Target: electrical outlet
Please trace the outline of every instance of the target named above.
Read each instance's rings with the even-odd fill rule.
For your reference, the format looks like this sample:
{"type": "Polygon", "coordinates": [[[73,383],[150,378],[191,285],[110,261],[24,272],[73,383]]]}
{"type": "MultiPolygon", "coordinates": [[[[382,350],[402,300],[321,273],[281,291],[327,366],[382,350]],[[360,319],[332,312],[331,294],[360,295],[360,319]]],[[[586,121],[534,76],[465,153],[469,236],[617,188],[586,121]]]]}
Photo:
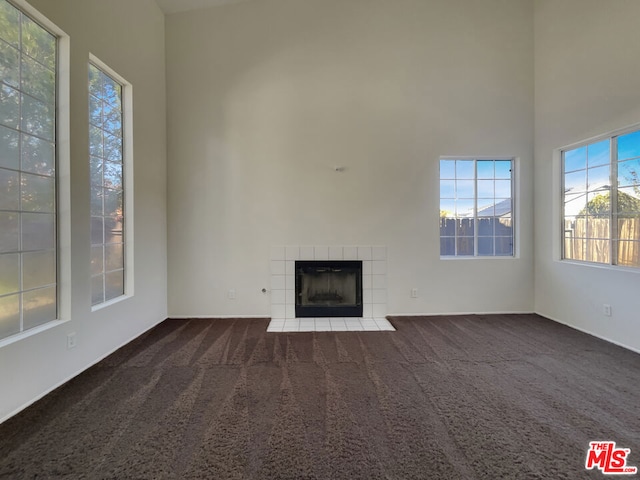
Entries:
{"type": "Polygon", "coordinates": [[[228,292],[227,297],[228,295],[228,299],[233,300],[237,299],[236,298],[236,290],[234,289],[230,289],[228,292]]]}
{"type": "Polygon", "coordinates": [[[418,289],[416,288],[412,288],[411,291],[411,298],[418,298],[418,289]]]}
{"type": "Polygon", "coordinates": [[[603,313],[604,315],[609,317],[612,315],[611,306],[612,305],[607,304],[603,304],[603,313]]]}
{"type": "Polygon", "coordinates": [[[71,349],[75,348],[77,344],[76,338],[76,334],[74,331],[73,333],[69,333],[67,336],[67,349],[71,349]]]}

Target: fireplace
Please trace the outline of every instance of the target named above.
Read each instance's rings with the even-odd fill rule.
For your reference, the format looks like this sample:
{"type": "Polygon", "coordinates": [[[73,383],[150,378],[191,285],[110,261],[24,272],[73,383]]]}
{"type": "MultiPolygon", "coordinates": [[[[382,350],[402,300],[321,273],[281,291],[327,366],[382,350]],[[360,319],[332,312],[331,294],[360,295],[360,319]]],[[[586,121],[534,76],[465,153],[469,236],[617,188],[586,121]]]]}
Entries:
{"type": "Polygon", "coordinates": [[[362,286],[362,261],[322,260],[324,261],[295,261],[295,317],[363,317],[362,286]]]}

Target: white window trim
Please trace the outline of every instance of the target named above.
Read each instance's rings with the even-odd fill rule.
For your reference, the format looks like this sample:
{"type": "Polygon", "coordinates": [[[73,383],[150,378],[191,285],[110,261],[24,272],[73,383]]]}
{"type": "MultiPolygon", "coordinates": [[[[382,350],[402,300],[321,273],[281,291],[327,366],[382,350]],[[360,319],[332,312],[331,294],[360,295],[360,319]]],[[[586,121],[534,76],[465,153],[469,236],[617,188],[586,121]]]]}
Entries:
{"type": "Polygon", "coordinates": [[[553,170],[552,185],[553,192],[559,192],[553,195],[552,206],[553,210],[552,217],[552,232],[553,236],[552,249],[552,261],[565,265],[601,269],[613,271],[640,274],[640,268],[607,263],[590,262],[563,258],[564,252],[564,239],[563,235],[564,229],[564,175],[563,152],[622,135],[640,130],[640,122],[620,128],[615,129],[603,134],[600,134],[554,149],[552,153],[552,166],[553,170]]]}
{"type": "Polygon", "coordinates": [[[13,5],[38,23],[57,38],[56,81],[56,130],[55,134],[56,148],[56,210],[57,232],[56,243],[57,253],[57,318],[44,324],[15,334],[0,340],[0,348],[23,340],[63,324],[71,320],[71,218],[70,139],[70,37],[66,33],[44,15],[25,0],[7,0],[13,5]]]}
{"type": "MultiPolygon", "coordinates": [[[[89,53],[89,63],[93,64],[115,80],[122,86],[122,112],[123,156],[124,212],[124,294],[101,303],[91,306],[91,311],[95,312],[111,306],[134,296],[134,203],[133,132],[133,88],[132,84],[92,53],[89,53]]],[[[86,96],[88,102],[88,91],[86,96]]]]}
{"type": "MultiPolygon", "coordinates": [[[[512,198],[513,251],[513,255],[507,255],[493,256],[487,255],[479,256],[475,255],[461,256],[454,255],[448,256],[439,255],[439,259],[445,261],[512,261],[520,258],[520,190],[520,157],[499,155],[493,156],[447,155],[438,156],[438,173],[436,176],[438,184],[435,189],[438,193],[438,206],[440,203],[440,181],[439,160],[508,160],[512,162],[512,198]]],[[[439,246],[440,236],[438,231],[438,244],[439,246]]]]}

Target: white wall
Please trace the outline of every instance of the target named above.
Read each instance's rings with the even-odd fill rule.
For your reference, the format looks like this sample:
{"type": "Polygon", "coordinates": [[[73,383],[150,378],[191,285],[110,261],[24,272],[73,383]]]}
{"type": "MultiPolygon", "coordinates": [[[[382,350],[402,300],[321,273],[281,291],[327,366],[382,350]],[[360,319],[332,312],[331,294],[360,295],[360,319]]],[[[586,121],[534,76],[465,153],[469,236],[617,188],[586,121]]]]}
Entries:
{"type": "Polygon", "coordinates": [[[21,334],[18,340],[0,347],[0,421],[167,317],[166,298],[166,104],[164,40],[164,17],[153,0],[31,0],[31,4],[69,35],[71,40],[70,89],[70,145],[71,178],[62,180],[70,185],[71,224],[70,235],[70,261],[63,266],[71,272],[62,293],[65,322],[36,334],[21,334]],[[90,303],[89,220],[89,198],[87,65],[90,51],[134,85],[134,135],[135,193],[134,197],[135,235],[135,295],[113,306],[91,313],[90,303]],[[66,350],[66,335],[76,331],[77,348],[66,350]]]}
{"type": "Polygon", "coordinates": [[[389,313],[533,311],[533,157],[533,3],[526,0],[262,0],[167,16],[167,39],[169,218],[169,310],[171,315],[269,315],[269,298],[259,290],[268,286],[270,245],[387,245],[388,254],[389,313]],[[519,259],[444,261],[439,259],[438,159],[440,155],[519,156],[519,259]],[[238,291],[235,301],[225,298],[229,288],[238,291]],[[420,298],[410,299],[412,287],[419,288],[420,298]],[[334,166],[346,166],[345,173],[334,172],[334,166]]]}
{"type": "Polygon", "coordinates": [[[637,85],[640,74],[640,31],[637,27],[637,20],[640,16],[640,2],[633,0],[563,0],[535,0],[535,95],[536,101],[535,136],[535,250],[536,264],[535,287],[535,310],[541,314],[633,349],[640,350],[640,316],[638,312],[638,296],[640,284],[640,273],[559,262],[560,162],[552,157],[554,150],[581,140],[640,122],[640,90],[637,85]],[[612,317],[604,317],[602,306],[605,302],[612,306],[612,317]]]}

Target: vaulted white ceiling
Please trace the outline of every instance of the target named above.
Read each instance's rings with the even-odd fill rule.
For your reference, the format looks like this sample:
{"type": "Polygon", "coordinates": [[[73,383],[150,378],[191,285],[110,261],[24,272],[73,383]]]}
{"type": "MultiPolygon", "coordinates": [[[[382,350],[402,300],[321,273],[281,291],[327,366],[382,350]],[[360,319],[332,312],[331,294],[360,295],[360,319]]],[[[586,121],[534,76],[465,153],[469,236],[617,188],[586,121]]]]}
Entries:
{"type": "Polygon", "coordinates": [[[186,11],[199,9],[234,3],[238,3],[245,0],[156,0],[157,3],[162,10],[166,14],[176,13],[186,11]]]}

